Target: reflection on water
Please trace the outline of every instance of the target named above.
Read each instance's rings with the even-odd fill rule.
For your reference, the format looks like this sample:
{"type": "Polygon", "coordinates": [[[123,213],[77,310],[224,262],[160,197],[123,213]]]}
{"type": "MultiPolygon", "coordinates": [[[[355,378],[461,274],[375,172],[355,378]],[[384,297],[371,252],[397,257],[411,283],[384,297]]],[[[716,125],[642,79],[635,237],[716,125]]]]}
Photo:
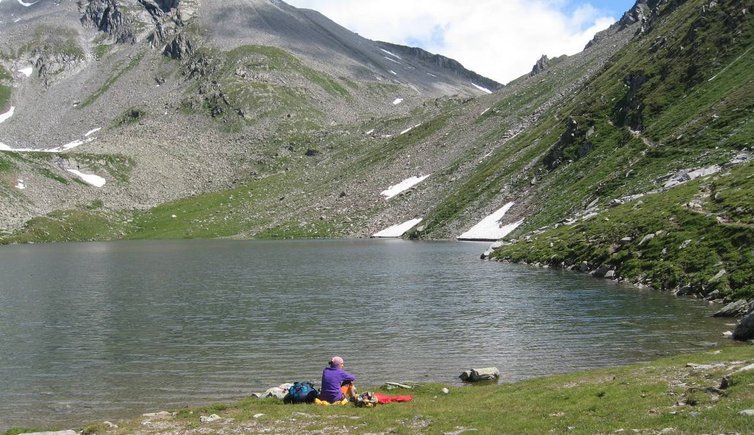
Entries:
{"type": "Polygon", "coordinates": [[[725,324],[708,316],[711,309],[704,304],[650,291],[642,291],[577,274],[480,261],[478,255],[487,245],[383,241],[306,241],[284,242],[193,241],[11,246],[0,248],[0,431],[15,425],[80,422],[207,402],[236,399],[286,381],[311,380],[317,383],[323,366],[332,354],[342,354],[360,383],[375,385],[388,381],[430,381],[454,383],[462,369],[497,365],[506,381],[540,375],[644,360],[720,341],[725,324]]]}

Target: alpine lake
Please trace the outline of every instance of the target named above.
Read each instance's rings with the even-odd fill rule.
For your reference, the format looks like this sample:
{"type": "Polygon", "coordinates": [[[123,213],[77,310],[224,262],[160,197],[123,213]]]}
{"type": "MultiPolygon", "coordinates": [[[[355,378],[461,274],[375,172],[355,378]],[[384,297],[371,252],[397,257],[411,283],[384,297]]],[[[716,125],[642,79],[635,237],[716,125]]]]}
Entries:
{"type": "Polygon", "coordinates": [[[358,385],[377,386],[389,381],[459,384],[458,375],[466,369],[495,366],[501,370],[501,383],[549,374],[630,363],[722,345],[731,322],[710,317],[718,306],[575,273],[479,260],[488,244],[389,240],[328,240],[320,241],[153,241],[0,246],[0,432],[10,427],[63,427],[200,404],[233,401],[285,382],[311,381],[318,386],[322,369],[333,354],[343,356],[358,385]]]}

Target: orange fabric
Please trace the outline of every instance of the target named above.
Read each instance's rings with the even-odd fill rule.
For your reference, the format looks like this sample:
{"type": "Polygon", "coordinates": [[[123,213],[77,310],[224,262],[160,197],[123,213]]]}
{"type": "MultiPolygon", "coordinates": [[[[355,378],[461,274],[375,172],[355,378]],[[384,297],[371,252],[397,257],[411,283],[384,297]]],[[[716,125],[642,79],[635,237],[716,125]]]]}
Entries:
{"type": "Polygon", "coordinates": [[[345,398],[349,398],[353,396],[352,391],[353,393],[354,386],[353,388],[353,384],[349,384],[341,386],[341,391],[344,397],[345,398]]]}
{"type": "Polygon", "coordinates": [[[413,397],[409,395],[405,395],[401,396],[400,395],[394,396],[390,396],[382,394],[378,392],[373,393],[377,399],[379,404],[387,404],[395,402],[405,402],[412,401],[413,397]]]}

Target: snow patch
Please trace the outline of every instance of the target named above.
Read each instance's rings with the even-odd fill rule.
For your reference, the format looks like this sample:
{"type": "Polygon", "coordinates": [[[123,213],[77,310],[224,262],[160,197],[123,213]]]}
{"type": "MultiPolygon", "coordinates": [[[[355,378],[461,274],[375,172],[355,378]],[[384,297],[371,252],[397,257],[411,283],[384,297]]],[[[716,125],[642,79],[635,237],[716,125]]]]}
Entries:
{"type": "Polygon", "coordinates": [[[397,73],[395,71],[391,70],[389,70],[390,73],[396,76],[397,76],[397,73]]]}
{"type": "Polygon", "coordinates": [[[395,185],[390,186],[389,188],[379,193],[384,196],[386,200],[396,196],[418,184],[427,178],[432,174],[427,174],[429,175],[411,177],[395,185]]]}
{"type": "Polygon", "coordinates": [[[389,57],[385,56],[382,56],[387,60],[393,62],[399,65],[402,65],[401,62],[398,61],[389,57]]]}
{"type": "Polygon", "coordinates": [[[18,70],[20,73],[27,77],[29,77],[31,76],[33,72],[33,67],[31,66],[27,66],[29,67],[22,68],[18,70]]]}
{"type": "Polygon", "coordinates": [[[0,114],[0,124],[13,116],[15,110],[15,106],[11,106],[9,110],[6,112],[2,114],[0,114]]]}
{"type": "Polygon", "coordinates": [[[397,105],[403,102],[403,98],[396,98],[393,102],[392,104],[395,105],[397,105]]]}
{"type": "Polygon", "coordinates": [[[501,239],[509,234],[523,223],[523,219],[510,224],[501,226],[500,221],[508,211],[514,204],[512,201],[485,218],[466,232],[457,237],[458,240],[483,240],[488,241],[501,239]]]}
{"type": "Polygon", "coordinates": [[[99,127],[91,130],[86,133],[85,133],[84,137],[87,137],[95,133],[100,130],[101,130],[101,127],[99,127]]]}
{"type": "Polygon", "coordinates": [[[380,50],[389,55],[401,60],[403,59],[399,56],[387,50],[380,48],[380,50]]]}
{"type": "Polygon", "coordinates": [[[15,187],[20,190],[22,190],[26,188],[26,186],[24,180],[20,179],[17,179],[17,181],[15,187]]]}
{"type": "Polygon", "coordinates": [[[487,113],[491,108],[489,108],[485,109],[485,110],[481,112],[480,116],[481,116],[487,113]]]}
{"type": "Polygon", "coordinates": [[[73,141],[61,146],[52,148],[12,148],[6,144],[0,143],[0,151],[27,152],[55,153],[59,153],[76,147],[86,143],[92,142],[96,138],[92,137],[89,137],[82,140],[77,140],[73,141]]]}
{"type": "Polygon", "coordinates": [[[376,129],[372,129],[366,132],[365,131],[365,135],[371,135],[375,130],[376,129]]]}
{"type": "Polygon", "coordinates": [[[101,187],[106,184],[106,180],[102,177],[92,174],[86,174],[74,169],[67,169],[68,172],[72,173],[80,178],[85,182],[93,186],[97,187],[101,187]]]}
{"type": "Polygon", "coordinates": [[[419,218],[416,218],[397,225],[392,226],[385,229],[374,234],[372,237],[377,238],[397,238],[402,236],[406,232],[418,224],[423,219],[419,218]]]}
{"type": "Polygon", "coordinates": [[[410,131],[421,126],[421,123],[420,123],[413,126],[409,127],[401,132],[400,133],[399,135],[402,135],[409,132],[410,131]]]}
{"type": "Polygon", "coordinates": [[[476,84],[472,82],[471,84],[476,88],[488,94],[492,94],[492,91],[486,88],[476,84]]]}
{"type": "Polygon", "coordinates": [[[34,5],[34,4],[38,3],[39,0],[31,3],[25,3],[25,2],[21,0],[17,0],[19,4],[25,7],[29,7],[34,5]]]}

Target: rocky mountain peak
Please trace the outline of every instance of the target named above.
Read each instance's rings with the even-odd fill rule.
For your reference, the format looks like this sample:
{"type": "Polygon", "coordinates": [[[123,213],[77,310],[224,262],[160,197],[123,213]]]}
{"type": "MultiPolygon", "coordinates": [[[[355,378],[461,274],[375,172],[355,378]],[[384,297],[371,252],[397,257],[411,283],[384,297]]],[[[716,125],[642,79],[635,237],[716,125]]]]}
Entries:
{"type": "Polygon", "coordinates": [[[531,72],[530,72],[529,76],[532,77],[544,71],[549,65],[549,60],[550,60],[547,55],[542,55],[542,57],[537,61],[533,67],[531,72]]]}
{"type": "Polygon", "coordinates": [[[136,42],[136,38],[133,25],[130,19],[123,13],[117,0],[89,0],[86,2],[79,0],[79,9],[83,9],[83,14],[81,18],[81,22],[84,26],[93,27],[110,35],[116,41],[120,43],[132,43],[136,42]]]}

